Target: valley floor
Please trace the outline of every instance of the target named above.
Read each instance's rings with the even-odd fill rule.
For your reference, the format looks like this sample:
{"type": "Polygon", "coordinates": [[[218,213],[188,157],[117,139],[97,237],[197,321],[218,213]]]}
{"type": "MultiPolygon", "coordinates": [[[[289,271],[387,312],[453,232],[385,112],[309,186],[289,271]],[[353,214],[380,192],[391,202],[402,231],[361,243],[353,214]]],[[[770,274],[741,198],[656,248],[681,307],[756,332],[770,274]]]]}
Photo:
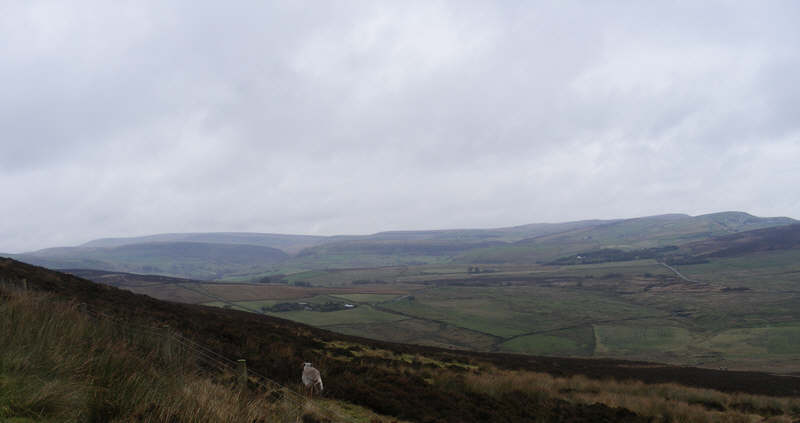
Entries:
{"type": "Polygon", "coordinates": [[[718,258],[708,263],[679,267],[681,275],[653,260],[567,266],[485,266],[482,273],[469,273],[461,266],[428,266],[316,271],[289,275],[283,284],[267,284],[122,281],[115,285],[158,298],[237,309],[280,317],[343,333],[389,341],[470,350],[576,357],[626,358],[721,369],[758,370],[784,374],[800,373],[800,250],[763,252],[743,258],[718,258]]]}

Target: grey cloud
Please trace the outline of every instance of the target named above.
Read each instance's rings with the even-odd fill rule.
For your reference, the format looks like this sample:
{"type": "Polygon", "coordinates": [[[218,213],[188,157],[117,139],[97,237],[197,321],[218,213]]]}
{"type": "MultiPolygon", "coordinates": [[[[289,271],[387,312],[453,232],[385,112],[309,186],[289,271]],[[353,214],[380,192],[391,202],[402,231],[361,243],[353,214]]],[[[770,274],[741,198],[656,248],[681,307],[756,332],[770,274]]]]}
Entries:
{"type": "Polygon", "coordinates": [[[40,2],[4,3],[0,8],[0,126],[2,130],[0,251],[17,251],[83,242],[96,237],[183,231],[246,231],[312,233],[360,233],[394,229],[501,226],[543,221],[621,217],[670,212],[701,213],[735,208],[760,214],[800,216],[799,198],[779,189],[797,179],[800,148],[798,69],[800,32],[793,20],[799,9],[793,1],[746,4],[731,2],[557,2],[534,4],[522,2],[275,2],[227,4],[208,2],[136,2],[127,4],[40,2]]]}

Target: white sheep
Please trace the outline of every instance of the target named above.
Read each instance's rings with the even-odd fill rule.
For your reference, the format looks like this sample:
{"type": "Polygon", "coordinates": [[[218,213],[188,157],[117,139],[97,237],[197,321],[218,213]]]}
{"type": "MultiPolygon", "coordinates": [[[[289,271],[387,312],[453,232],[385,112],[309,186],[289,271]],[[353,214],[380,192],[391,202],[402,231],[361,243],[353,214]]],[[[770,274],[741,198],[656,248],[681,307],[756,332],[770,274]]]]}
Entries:
{"type": "Polygon", "coordinates": [[[322,379],[320,373],[317,369],[313,367],[311,363],[306,362],[303,369],[302,376],[302,381],[305,386],[307,394],[313,395],[314,390],[318,387],[320,394],[323,390],[323,384],[322,379]]]}

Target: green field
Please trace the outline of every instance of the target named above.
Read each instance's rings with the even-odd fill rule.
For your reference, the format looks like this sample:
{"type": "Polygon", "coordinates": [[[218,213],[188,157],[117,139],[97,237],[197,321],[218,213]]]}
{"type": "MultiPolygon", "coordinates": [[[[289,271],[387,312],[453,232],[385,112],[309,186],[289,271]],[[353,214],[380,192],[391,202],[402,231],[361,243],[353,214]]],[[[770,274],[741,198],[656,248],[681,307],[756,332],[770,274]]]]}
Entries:
{"type": "Polygon", "coordinates": [[[698,282],[685,282],[655,260],[645,260],[572,266],[485,265],[492,273],[473,275],[460,266],[430,265],[402,269],[396,268],[327,272],[322,271],[295,275],[298,280],[328,281],[347,286],[347,278],[360,278],[370,273],[400,282],[413,282],[425,287],[407,296],[372,294],[344,294],[332,296],[343,301],[372,304],[376,307],[361,320],[353,318],[331,320],[301,312],[286,317],[350,334],[394,341],[491,351],[502,351],[543,355],[611,357],[663,361],[672,363],[740,368],[790,370],[794,357],[800,357],[800,256],[797,251],[775,251],[735,258],[719,258],[705,264],[679,267],[681,272],[698,282]]]}
{"type": "Polygon", "coordinates": [[[595,352],[636,353],[686,351],[691,341],[690,332],[687,328],[672,326],[664,326],[656,324],[651,325],[644,323],[634,326],[622,326],[598,325],[594,326],[596,343],[595,352]]]}
{"type": "Polygon", "coordinates": [[[576,356],[591,355],[595,349],[592,331],[593,328],[584,326],[572,329],[568,329],[549,332],[541,334],[527,335],[512,339],[501,344],[502,349],[507,351],[514,352],[541,355],[576,356]]]}
{"type": "MultiPolygon", "coordinates": [[[[443,255],[415,256],[413,251],[427,251],[433,243],[371,241],[369,248],[389,248],[387,255],[355,254],[368,244],[350,242],[343,251],[331,244],[277,265],[265,273],[227,275],[228,279],[242,279],[253,283],[193,283],[168,280],[156,283],[143,276],[117,286],[160,298],[264,313],[345,333],[390,341],[497,352],[590,357],[607,357],[659,361],[680,364],[800,373],[800,249],[753,250],[737,256],[700,258],[706,263],[674,266],[687,280],[654,259],[570,265],[545,265],[545,257],[562,257],[583,248],[604,247],[638,248],[687,241],[726,229],[703,219],[652,218],[649,226],[637,221],[542,236],[535,240],[463,251],[445,260],[443,255]],[[268,310],[278,303],[355,304],[355,308],[332,311],[321,306],[282,312],[268,310]],[[251,279],[272,274],[271,280],[251,279]],[[396,253],[393,247],[413,252],[396,253]],[[315,269],[304,268],[315,260],[315,269]],[[343,267],[353,263],[364,267],[343,267]]],[[[711,252],[726,245],[712,244],[711,252]]]]}
{"type": "MultiPolygon", "coordinates": [[[[336,326],[341,325],[384,323],[408,319],[404,316],[378,311],[368,305],[360,305],[350,309],[326,312],[297,310],[297,311],[276,312],[264,311],[261,307],[271,307],[281,303],[290,303],[323,304],[331,302],[338,303],[345,303],[344,299],[337,296],[320,295],[315,297],[300,298],[292,300],[264,300],[228,302],[216,301],[203,303],[203,305],[237,309],[244,311],[257,312],[320,327],[336,326]]],[[[354,296],[363,296],[367,298],[374,295],[368,294],[354,294],[354,296]]],[[[396,296],[377,295],[377,297],[394,297],[396,296]]]]}
{"type": "Polygon", "coordinates": [[[783,291],[789,291],[795,294],[800,288],[800,250],[794,249],[753,253],[742,257],[724,258],[717,258],[709,263],[687,266],[681,266],[681,270],[687,277],[720,282],[732,287],[745,287],[755,290],[768,292],[783,291]]]}
{"type": "Polygon", "coordinates": [[[788,325],[786,326],[774,326],[734,329],[723,331],[707,339],[704,343],[711,349],[722,352],[727,358],[737,358],[757,356],[780,356],[784,355],[798,358],[798,351],[800,351],[800,325],[788,325]]]}
{"type": "MultiPolygon", "coordinates": [[[[715,367],[792,371],[800,368],[800,313],[800,253],[789,251],[775,251],[737,258],[723,258],[692,266],[680,266],[680,271],[696,282],[684,281],[653,260],[570,266],[486,266],[492,273],[468,274],[463,266],[430,265],[405,268],[360,269],[305,272],[291,276],[294,282],[313,282],[313,286],[338,286],[351,291],[298,297],[290,300],[258,300],[234,302],[244,310],[259,310],[285,301],[323,304],[329,302],[359,304],[356,308],[331,312],[303,311],[276,312],[272,315],[349,334],[391,341],[486,351],[500,351],[541,355],[626,358],[715,367]],[[407,294],[359,292],[359,287],[392,289],[408,282],[417,283],[407,294]]],[[[206,304],[226,307],[221,301],[206,304]]]]}
{"type": "Polygon", "coordinates": [[[535,331],[554,330],[587,323],[600,319],[642,318],[665,313],[614,299],[602,293],[572,289],[554,289],[545,287],[523,286],[519,287],[449,287],[429,289],[409,300],[400,301],[383,305],[389,309],[428,320],[443,322],[456,326],[501,337],[511,337],[535,331]]]}
{"type": "Polygon", "coordinates": [[[270,315],[287,319],[319,327],[327,327],[341,325],[384,323],[390,323],[405,319],[403,316],[377,311],[369,306],[360,306],[353,309],[329,312],[318,312],[296,311],[277,313],[265,313],[270,315]]]}

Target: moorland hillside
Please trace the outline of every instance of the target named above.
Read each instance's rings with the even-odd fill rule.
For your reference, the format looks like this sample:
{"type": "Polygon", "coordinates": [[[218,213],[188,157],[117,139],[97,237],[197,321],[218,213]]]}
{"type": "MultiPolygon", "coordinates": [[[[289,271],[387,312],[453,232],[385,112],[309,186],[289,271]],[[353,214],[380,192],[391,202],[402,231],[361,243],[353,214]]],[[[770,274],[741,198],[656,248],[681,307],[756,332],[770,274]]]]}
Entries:
{"type": "MultiPolygon", "coordinates": [[[[757,418],[789,419],[800,411],[798,401],[782,398],[800,395],[799,379],[754,372],[730,372],[615,360],[564,359],[503,354],[485,354],[382,342],[337,334],[273,317],[218,308],[167,302],[7,259],[0,259],[0,279],[4,285],[48,294],[46,301],[64,301],[74,304],[84,303],[98,314],[129,325],[160,327],[167,325],[176,332],[220,356],[246,359],[255,371],[288,386],[298,386],[300,368],[305,361],[313,362],[324,372],[326,398],[367,407],[381,414],[414,421],[633,421],[670,421],[677,418],[687,421],[713,421],[757,418]]],[[[0,378],[4,382],[24,377],[27,367],[8,364],[11,356],[5,355],[2,370],[16,372],[14,379],[0,378]]],[[[0,403],[0,411],[13,415],[15,408],[0,403]]],[[[13,405],[19,400],[1,395],[0,400],[13,405]]],[[[10,296],[4,296],[0,308],[8,310],[10,296]]],[[[126,408],[117,408],[117,413],[125,412],[126,408]]]]}

